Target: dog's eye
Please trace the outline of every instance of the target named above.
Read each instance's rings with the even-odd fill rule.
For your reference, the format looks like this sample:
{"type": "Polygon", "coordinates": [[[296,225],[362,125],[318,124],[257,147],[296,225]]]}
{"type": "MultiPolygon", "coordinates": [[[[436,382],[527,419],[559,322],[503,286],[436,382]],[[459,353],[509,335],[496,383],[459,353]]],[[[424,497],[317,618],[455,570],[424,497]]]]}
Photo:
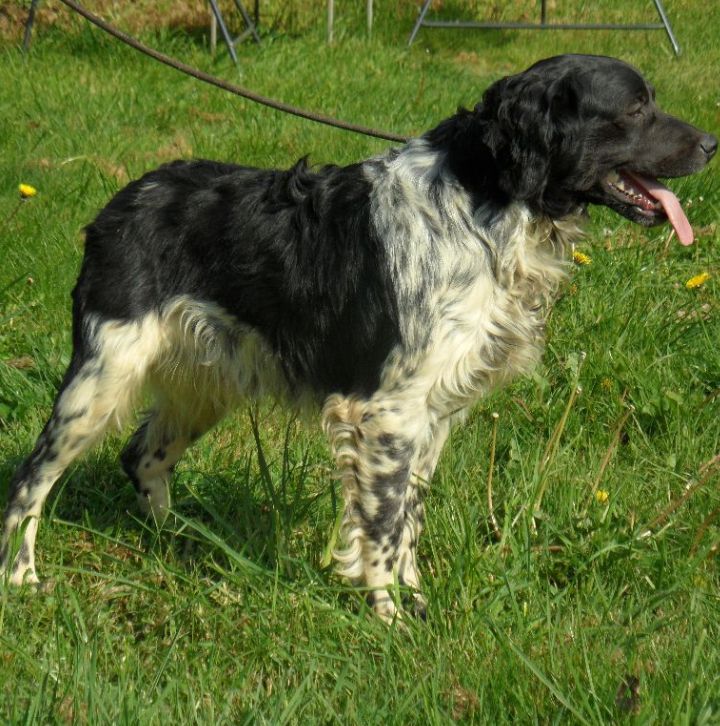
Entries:
{"type": "Polygon", "coordinates": [[[628,111],[627,115],[633,118],[638,118],[644,115],[644,108],[643,104],[639,104],[633,107],[628,111]]]}

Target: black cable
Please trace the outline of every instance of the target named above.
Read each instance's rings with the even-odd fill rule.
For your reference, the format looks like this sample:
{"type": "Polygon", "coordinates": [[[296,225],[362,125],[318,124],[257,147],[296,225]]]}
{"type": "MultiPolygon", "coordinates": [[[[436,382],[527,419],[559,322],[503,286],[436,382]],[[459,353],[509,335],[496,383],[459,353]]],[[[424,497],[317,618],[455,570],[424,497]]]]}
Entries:
{"type": "Polygon", "coordinates": [[[264,96],[211,75],[168,56],[143,44],[90,12],[72,0],[60,0],[68,7],[104,31],[138,51],[168,66],[199,80],[252,101],[289,114],[334,127],[381,139],[403,143],[407,141],[408,137],[347,122],[299,108],[264,96]]]}

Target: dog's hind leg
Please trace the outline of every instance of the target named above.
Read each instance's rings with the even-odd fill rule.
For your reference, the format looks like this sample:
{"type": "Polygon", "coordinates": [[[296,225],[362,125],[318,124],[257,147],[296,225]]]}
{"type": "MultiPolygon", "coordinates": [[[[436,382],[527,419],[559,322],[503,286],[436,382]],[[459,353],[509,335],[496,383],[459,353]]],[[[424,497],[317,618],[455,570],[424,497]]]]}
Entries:
{"type": "Polygon", "coordinates": [[[190,443],[190,439],[166,426],[161,411],[155,410],[133,434],[121,455],[122,467],[135,488],[140,508],[143,514],[151,514],[160,525],[165,521],[170,504],[169,479],[175,465],[190,443]]]}
{"type": "Polygon", "coordinates": [[[40,435],[32,452],[19,468],[11,481],[0,547],[0,572],[5,574],[11,584],[37,583],[34,556],[34,547],[39,519],[43,505],[54,484],[71,462],[98,440],[111,423],[119,423],[128,411],[139,388],[148,362],[148,351],[137,345],[140,339],[138,325],[114,323],[108,328],[87,326],[81,334],[77,334],[73,358],[56,399],[51,416],[40,435]]]}
{"type": "Polygon", "coordinates": [[[175,465],[189,446],[217,422],[222,414],[206,403],[192,400],[180,401],[160,390],[154,408],[139,428],[135,431],[121,455],[122,466],[135,488],[140,508],[144,514],[152,514],[159,525],[165,521],[170,503],[169,480],[175,465]]]}
{"type": "Polygon", "coordinates": [[[416,414],[422,407],[409,407],[414,415],[404,415],[402,406],[330,396],[323,410],[324,426],[336,458],[343,485],[345,504],[343,535],[348,548],[335,554],[342,574],[369,589],[368,598],[377,614],[388,621],[398,612],[391,594],[395,581],[415,587],[419,584],[414,561],[414,548],[422,517],[419,501],[418,483],[415,472],[428,444],[430,427],[424,417],[416,414]],[[401,582],[400,562],[403,552],[407,552],[404,563],[407,581],[401,582]],[[407,524],[407,516],[415,519],[407,524]]]}

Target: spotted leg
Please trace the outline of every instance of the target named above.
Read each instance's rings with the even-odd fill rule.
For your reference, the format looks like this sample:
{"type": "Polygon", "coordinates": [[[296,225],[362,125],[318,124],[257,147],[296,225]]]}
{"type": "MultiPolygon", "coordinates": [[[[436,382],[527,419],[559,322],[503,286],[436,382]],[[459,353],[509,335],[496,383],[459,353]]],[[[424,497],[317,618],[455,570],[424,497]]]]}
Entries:
{"type": "Polygon", "coordinates": [[[432,435],[421,450],[416,467],[412,473],[406,490],[403,530],[398,556],[397,570],[400,584],[412,588],[413,605],[415,614],[424,620],[426,616],[426,602],[420,590],[420,578],[417,560],[417,547],[425,519],[423,499],[424,491],[428,488],[450,429],[450,418],[445,418],[433,428],[432,435]]]}
{"type": "Polygon", "coordinates": [[[121,455],[121,462],[124,470],[135,487],[141,511],[145,514],[152,514],[158,524],[164,523],[171,503],[170,498],[169,481],[174,467],[189,445],[214,425],[221,415],[203,402],[189,400],[182,402],[164,393],[158,393],[155,408],[132,436],[121,455]]]}
{"type": "Polygon", "coordinates": [[[35,565],[34,548],[39,519],[43,505],[54,484],[71,462],[99,439],[110,423],[124,415],[139,384],[140,367],[135,360],[132,366],[124,367],[122,357],[114,361],[97,353],[87,355],[90,346],[84,346],[76,351],[57,398],[50,418],[40,435],[32,452],[19,468],[11,481],[0,546],[0,573],[4,574],[11,584],[38,583],[35,565]]]}
{"type": "Polygon", "coordinates": [[[377,614],[385,620],[391,620],[397,614],[397,607],[390,593],[403,568],[409,585],[413,587],[419,584],[414,559],[414,547],[422,516],[417,495],[418,482],[415,473],[421,460],[423,471],[437,460],[436,447],[429,442],[430,427],[424,415],[422,405],[404,406],[381,400],[366,401],[331,396],[326,403],[323,413],[324,426],[337,462],[345,500],[345,510],[342,530],[347,549],[335,553],[342,574],[369,590],[368,598],[377,614]],[[408,511],[415,520],[414,524],[405,524],[408,511]]]}

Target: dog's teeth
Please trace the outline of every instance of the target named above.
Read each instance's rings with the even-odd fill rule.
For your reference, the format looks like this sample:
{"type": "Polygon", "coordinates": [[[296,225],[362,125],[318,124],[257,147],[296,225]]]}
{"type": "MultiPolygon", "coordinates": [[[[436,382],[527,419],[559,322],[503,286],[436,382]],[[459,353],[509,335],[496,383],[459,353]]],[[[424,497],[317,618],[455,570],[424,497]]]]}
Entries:
{"type": "Polygon", "coordinates": [[[662,208],[660,203],[639,190],[629,181],[626,182],[617,172],[612,172],[605,178],[609,185],[623,194],[637,206],[647,209],[653,209],[658,210],[662,208]]]}

